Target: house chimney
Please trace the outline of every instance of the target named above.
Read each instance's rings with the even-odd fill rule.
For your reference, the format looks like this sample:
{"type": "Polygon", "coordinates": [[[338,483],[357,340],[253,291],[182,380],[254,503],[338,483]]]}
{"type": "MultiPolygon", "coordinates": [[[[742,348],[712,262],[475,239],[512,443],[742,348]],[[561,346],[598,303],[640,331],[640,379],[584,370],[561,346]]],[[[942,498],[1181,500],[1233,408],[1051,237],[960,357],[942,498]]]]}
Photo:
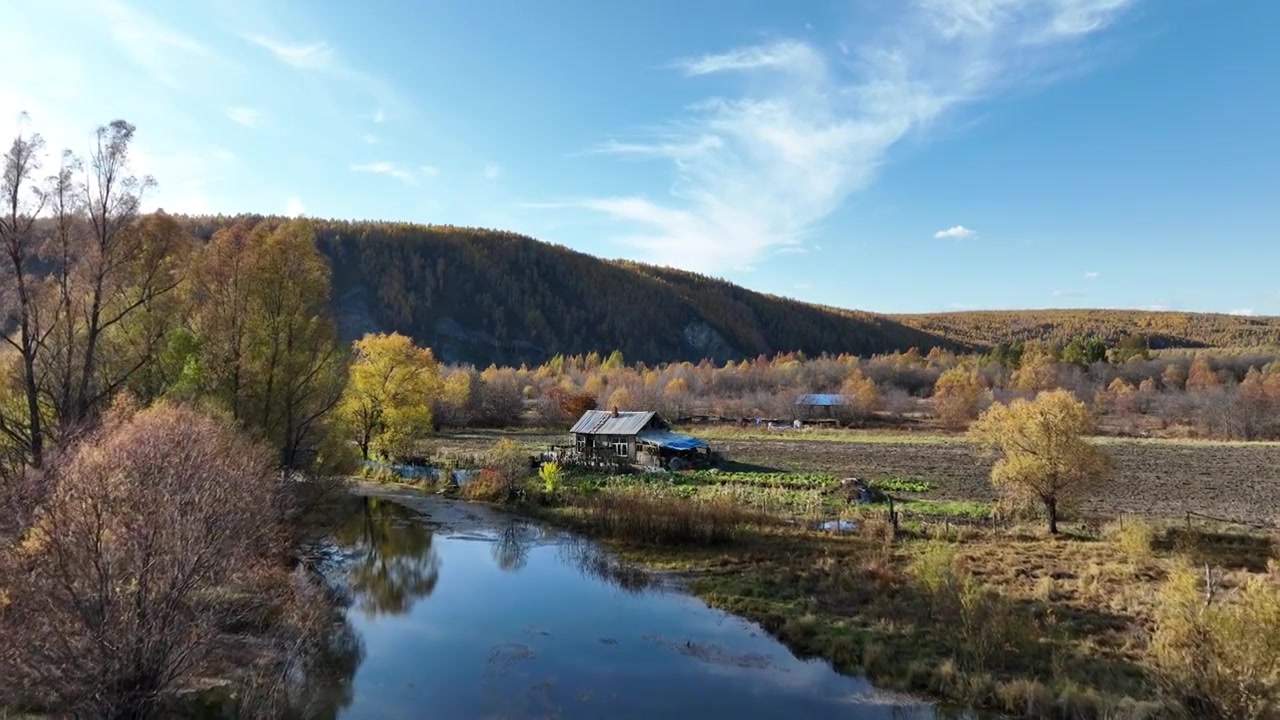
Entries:
{"type": "Polygon", "coordinates": [[[619,412],[618,408],[615,404],[612,409],[612,417],[616,418],[619,416],[619,412]]]}

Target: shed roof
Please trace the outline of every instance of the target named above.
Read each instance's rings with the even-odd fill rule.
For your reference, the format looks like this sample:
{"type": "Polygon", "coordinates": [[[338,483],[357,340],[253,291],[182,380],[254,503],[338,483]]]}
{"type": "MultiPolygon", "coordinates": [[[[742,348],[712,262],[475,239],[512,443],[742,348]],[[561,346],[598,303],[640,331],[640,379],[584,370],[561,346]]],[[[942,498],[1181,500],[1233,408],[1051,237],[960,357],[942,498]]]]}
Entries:
{"type": "Polygon", "coordinates": [[[700,439],[664,430],[647,430],[638,434],[637,439],[641,441],[651,443],[660,447],[673,450],[690,450],[708,447],[707,443],[700,439]]]}
{"type": "Polygon", "coordinates": [[[799,397],[796,402],[797,405],[808,406],[838,406],[847,404],[847,400],[843,395],[837,394],[807,394],[799,397]]]}
{"type": "Polygon", "coordinates": [[[644,412],[619,412],[616,417],[610,411],[598,410],[589,410],[572,427],[571,432],[575,434],[604,435],[635,435],[645,428],[656,414],[652,411],[644,412]]]}

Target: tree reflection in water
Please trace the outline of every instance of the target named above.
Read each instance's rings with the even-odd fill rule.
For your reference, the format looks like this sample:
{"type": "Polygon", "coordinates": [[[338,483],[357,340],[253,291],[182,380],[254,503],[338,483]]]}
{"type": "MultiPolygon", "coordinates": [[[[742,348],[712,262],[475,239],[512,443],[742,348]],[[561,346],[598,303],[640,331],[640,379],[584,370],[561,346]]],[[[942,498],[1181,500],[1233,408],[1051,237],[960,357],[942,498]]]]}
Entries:
{"type": "Polygon", "coordinates": [[[368,616],[407,614],[418,599],[429,596],[438,583],[441,561],[432,544],[433,531],[418,519],[415,513],[397,504],[369,497],[361,498],[361,510],[335,534],[335,542],[352,552],[345,579],[356,607],[368,616]]]}
{"type": "Polygon", "coordinates": [[[571,537],[564,540],[558,547],[559,556],[562,561],[576,568],[586,576],[602,580],[628,593],[637,594],[657,587],[659,581],[650,574],[641,569],[618,562],[590,541],[581,538],[571,537]]]}
{"type": "Polygon", "coordinates": [[[497,537],[491,548],[491,556],[498,568],[506,572],[516,572],[524,568],[528,561],[529,553],[532,542],[529,536],[530,526],[526,523],[516,519],[512,519],[499,530],[497,537]]]}

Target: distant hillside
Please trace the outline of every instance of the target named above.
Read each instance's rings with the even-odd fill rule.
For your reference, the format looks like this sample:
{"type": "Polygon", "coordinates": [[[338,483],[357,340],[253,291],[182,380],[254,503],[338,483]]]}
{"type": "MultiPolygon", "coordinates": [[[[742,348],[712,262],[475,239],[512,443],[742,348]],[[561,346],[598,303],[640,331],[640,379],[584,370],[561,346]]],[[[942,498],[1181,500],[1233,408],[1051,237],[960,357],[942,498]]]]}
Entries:
{"type": "Polygon", "coordinates": [[[1066,341],[1082,335],[1095,334],[1113,343],[1128,335],[1147,336],[1151,348],[1255,347],[1280,344],[1280,317],[1253,317],[1223,314],[1080,309],[1071,310],[982,311],[949,313],[893,315],[893,319],[904,324],[958,343],[975,346],[992,346],[998,343],[1033,339],[1066,341]]]}
{"type": "MultiPolygon", "coordinates": [[[[608,261],[504,231],[395,223],[316,221],[320,248],[332,260],[334,309],[343,335],[353,338],[370,331],[400,331],[433,348],[442,359],[478,364],[539,364],[555,354],[622,351],[627,360],[651,363],[709,358],[720,362],[782,352],[871,354],[937,346],[963,350],[963,344],[945,340],[887,317],[818,306],[754,292],[729,283],[690,273],[632,263],[608,261]]],[[[194,234],[205,239],[236,218],[186,218],[194,234]]]]}

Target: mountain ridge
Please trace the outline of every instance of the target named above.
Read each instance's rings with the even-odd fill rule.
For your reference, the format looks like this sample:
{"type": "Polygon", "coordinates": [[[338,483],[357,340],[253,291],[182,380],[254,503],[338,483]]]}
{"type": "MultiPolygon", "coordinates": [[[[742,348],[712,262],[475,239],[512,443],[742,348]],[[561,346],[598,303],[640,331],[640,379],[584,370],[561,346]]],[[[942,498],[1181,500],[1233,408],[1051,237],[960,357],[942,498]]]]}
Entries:
{"type": "MultiPolygon", "coordinates": [[[[1150,329],[1155,347],[1209,347],[1224,339],[1280,342],[1280,319],[1231,317],[1237,322],[1197,320],[1219,316],[1183,313],[1174,327],[1185,332],[1155,332],[1169,323],[1125,323],[1141,311],[992,311],[969,313],[882,314],[816,304],[751,290],[720,279],[676,269],[623,260],[608,260],[510,231],[440,225],[307,218],[315,227],[317,245],[331,262],[334,311],[342,336],[351,340],[367,332],[400,332],[431,348],[445,361],[476,364],[539,364],[552,356],[620,350],[628,360],[655,363],[688,360],[734,361],[785,352],[869,355],[935,347],[956,351],[983,350],[998,343],[1030,339],[1059,339],[1067,331],[1119,339],[1127,326],[1150,329]]],[[[181,216],[191,233],[202,240],[238,221],[286,221],[281,216],[181,216]]]]}

